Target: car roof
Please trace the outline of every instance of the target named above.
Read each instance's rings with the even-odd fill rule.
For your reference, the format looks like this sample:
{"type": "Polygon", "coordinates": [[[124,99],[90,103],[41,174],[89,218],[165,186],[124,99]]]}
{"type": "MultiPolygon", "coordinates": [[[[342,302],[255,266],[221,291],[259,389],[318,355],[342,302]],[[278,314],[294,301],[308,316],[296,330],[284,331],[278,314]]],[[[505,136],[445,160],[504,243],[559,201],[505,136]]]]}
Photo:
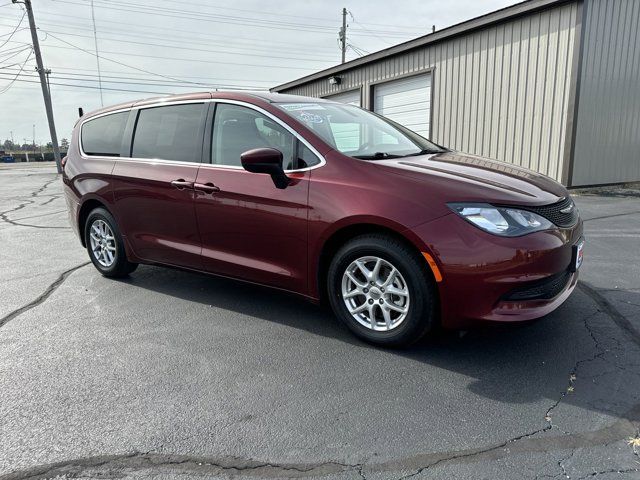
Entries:
{"type": "Polygon", "coordinates": [[[312,97],[278,93],[265,91],[231,90],[217,91],[207,91],[147,98],[118,104],[99,109],[86,113],[81,119],[85,119],[109,112],[131,108],[135,106],[140,106],[167,103],[177,101],[186,101],[212,98],[241,100],[250,101],[256,98],[270,103],[305,103],[310,102],[315,103],[322,102],[333,103],[329,100],[312,97]]]}

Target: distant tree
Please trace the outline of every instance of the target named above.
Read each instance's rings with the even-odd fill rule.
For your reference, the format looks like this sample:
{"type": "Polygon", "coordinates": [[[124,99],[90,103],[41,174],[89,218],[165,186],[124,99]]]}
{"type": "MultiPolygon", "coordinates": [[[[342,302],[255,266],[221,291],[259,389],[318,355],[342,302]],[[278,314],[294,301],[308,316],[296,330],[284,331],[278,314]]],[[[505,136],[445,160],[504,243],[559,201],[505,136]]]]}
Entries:
{"type": "Polygon", "coordinates": [[[53,149],[53,145],[52,142],[47,142],[46,146],[45,147],[47,151],[51,151],[53,149]]]}
{"type": "Polygon", "coordinates": [[[67,138],[62,138],[60,146],[62,151],[67,151],[69,147],[69,142],[67,138]]]}
{"type": "Polygon", "coordinates": [[[15,143],[8,139],[3,142],[2,146],[5,151],[9,151],[16,150],[18,146],[14,144],[15,143]]]}

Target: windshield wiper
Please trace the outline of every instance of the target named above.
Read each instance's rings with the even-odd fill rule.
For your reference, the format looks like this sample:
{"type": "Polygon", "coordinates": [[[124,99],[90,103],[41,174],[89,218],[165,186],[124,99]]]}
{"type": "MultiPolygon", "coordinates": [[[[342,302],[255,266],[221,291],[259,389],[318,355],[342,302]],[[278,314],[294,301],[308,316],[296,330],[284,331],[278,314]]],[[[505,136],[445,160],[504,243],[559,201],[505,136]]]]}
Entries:
{"type": "Polygon", "coordinates": [[[355,158],[367,160],[386,159],[398,158],[402,157],[399,155],[391,154],[387,152],[377,152],[371,155],[356,155],[352,157],[355,158]]]}
{"type": "Polygon", "coordinates": [[[423,155],[441,153],[445,151],[443,150],[425,149],[418,152],[405,155],[402,156],[404,157],[417,156],[423,155]]]}

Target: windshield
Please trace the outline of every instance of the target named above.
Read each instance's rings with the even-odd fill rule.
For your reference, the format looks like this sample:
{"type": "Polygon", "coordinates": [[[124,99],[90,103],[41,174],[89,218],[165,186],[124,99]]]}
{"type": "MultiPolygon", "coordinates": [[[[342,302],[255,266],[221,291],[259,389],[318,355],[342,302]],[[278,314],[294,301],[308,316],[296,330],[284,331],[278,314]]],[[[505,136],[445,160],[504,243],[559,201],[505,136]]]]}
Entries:
{"type": "Polygon", "coordinates": [[[417,134],[388,119],[376,115],[370,112],[351,105],[321,102],[323,103],[281,103],[276,105],[292,117],[301,122],[331,146],[342,153],[355,158],[370,159],[397,158],[407,156],[441,152],[445,150],[417,134]]]}

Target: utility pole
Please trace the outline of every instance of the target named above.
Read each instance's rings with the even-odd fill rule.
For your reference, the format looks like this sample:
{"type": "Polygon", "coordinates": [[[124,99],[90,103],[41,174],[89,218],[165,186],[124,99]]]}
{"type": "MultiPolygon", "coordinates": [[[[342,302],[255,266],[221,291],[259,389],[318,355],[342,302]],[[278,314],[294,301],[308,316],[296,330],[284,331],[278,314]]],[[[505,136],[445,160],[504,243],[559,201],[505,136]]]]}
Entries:
{"type": "Polygon", "coordinates": [[[341,63],[345,63],[346,56],[347,38],[347,25],[346,21],[347,15],[347,9],[343,7],[342,12],[342,26],[339,32],[339,39],[341,50],[341,63]]]}
{"type": "Polygon", "coordinates": [[[35,124],[33,124],[32,129],[33,127],[32,133],[32,137],[33,147],[34,159],[36,155],[36,149],[35,132],[35,124]]]}
{"type": "Polygon", "coordinates": [[[40,48],[37,33],[31,2],[31,0],[12,0],[12,3],[24,3],[27,12],[29,20],[34,52],[36,57],[37,69],[39,76],[44,99],[45,107],[56,165],[58,173],[62,173],[61,160],[54,120],[51,99],[49,90],[47,86],[40,48]]]}

